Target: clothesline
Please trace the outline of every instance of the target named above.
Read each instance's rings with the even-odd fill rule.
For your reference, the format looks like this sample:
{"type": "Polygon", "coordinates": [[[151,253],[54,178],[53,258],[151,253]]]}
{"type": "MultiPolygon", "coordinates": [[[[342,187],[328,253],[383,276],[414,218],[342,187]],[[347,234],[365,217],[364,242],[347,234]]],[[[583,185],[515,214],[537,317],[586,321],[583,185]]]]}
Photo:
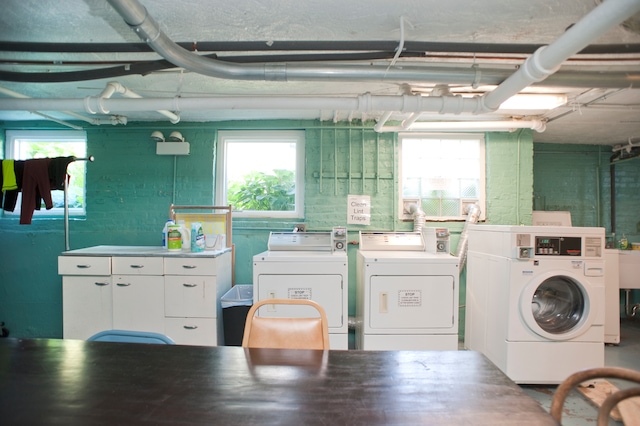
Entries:
{"type": "Polygon", "coordinates": [[[68,180],[67,167],[69,163],[76,161],[94,161],[94,156],[83,158],[72,156],[65,157],[41,158],[22,160],[2,160],[2,173],[0,173],[0,186],[2,190],[1,205],[3,210],[13,212],[17,202],[18,194],[22,191],[22,202],[20,216],[20,224],[31,224],[34,211],[39,209],[43,201],[46,209],[54,208],[50,190],[65,190],[65,206],[66,200],[68,180]]]}

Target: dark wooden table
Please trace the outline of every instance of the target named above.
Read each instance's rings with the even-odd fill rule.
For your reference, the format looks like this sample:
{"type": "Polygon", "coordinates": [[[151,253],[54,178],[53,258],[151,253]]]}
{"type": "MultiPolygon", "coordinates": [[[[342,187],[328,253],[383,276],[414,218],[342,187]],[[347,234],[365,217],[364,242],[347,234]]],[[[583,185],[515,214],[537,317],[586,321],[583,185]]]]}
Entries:
{"type": "Polygon", "coordinates": [[[557,424],[541,407],[481,354],[468,351],[309,351],[154,345],[47,339],[0,339],[0,423],[6,425],[79,424],[84,425],[115,424],[302,425],[403,425],[422,424],[445,425],[534,425],[557,424]]]}

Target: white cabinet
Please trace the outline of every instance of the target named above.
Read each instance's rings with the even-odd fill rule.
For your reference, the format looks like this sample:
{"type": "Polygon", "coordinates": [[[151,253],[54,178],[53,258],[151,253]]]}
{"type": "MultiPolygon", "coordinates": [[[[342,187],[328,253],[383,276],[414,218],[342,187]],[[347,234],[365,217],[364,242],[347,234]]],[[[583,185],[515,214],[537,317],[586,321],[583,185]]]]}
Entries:
{"type": "Polygon", "coordinates": [[[186,253],[172,254],[161,248],[148,247],[98,246],[63,253],[59,258],[59,272],[63,277],[63,337],[67,339],[86,339],[97,332],[109,329],[118,329],[159,332],[170,337],[178,344],[215,346],[223,344],[222,312],[220,305],[220,297],[231,288],[231,250],[207,253],[190,254],[186,253]]]}
{"type": "Polygon", "coordinates": [[[165,328],[167,332],[178,344],[224,345],[223,333],[222,314],[220,304],[220,297],[230,289],[231,277],[231,256],[218,256],[214,259],[192,258],[164,258],[165,278],[165,328]]]}
{"type": "Polygon", "coordinates": [[[112,302],[111,259],[107,257],[88,257],[74,256],[74,257],[59,257],[59,272],[64,275],[62,282],[63,308],[63,334],[64,338],[85,339],[100,331],[112,328],[112,302]]]}

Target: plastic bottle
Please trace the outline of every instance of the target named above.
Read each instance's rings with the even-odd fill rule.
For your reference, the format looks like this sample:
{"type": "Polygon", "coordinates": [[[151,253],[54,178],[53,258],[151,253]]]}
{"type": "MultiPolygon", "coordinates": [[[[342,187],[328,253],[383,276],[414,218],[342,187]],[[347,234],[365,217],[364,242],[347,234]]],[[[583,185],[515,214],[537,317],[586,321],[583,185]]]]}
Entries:
{"type": "Polygon", "coordinates": [[[168,226],[167,243],[168,251],[182,251],[182,235],[181,231],[182,227],[180,225],[172,224],[168,226]]]}
{"type": "Polygon", "coordinates": [[[165,223],[162,233],[162,244],[164,249],[167,249],[167,242],[168,226],[174,224],[174,221],[170,219],[165,223]]]}

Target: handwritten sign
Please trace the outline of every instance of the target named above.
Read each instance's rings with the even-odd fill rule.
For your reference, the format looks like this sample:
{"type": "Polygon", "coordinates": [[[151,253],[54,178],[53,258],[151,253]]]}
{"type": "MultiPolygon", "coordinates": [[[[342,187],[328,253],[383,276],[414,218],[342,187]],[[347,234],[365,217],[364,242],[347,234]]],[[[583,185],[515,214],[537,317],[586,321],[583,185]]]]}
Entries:
{"type": "Polygon", "coordinates": [[[358,195],[348,195],[348,212],[347,223],[349,224],[370,225],[370,215],[371,205],[370,196],[358,195]]]}

